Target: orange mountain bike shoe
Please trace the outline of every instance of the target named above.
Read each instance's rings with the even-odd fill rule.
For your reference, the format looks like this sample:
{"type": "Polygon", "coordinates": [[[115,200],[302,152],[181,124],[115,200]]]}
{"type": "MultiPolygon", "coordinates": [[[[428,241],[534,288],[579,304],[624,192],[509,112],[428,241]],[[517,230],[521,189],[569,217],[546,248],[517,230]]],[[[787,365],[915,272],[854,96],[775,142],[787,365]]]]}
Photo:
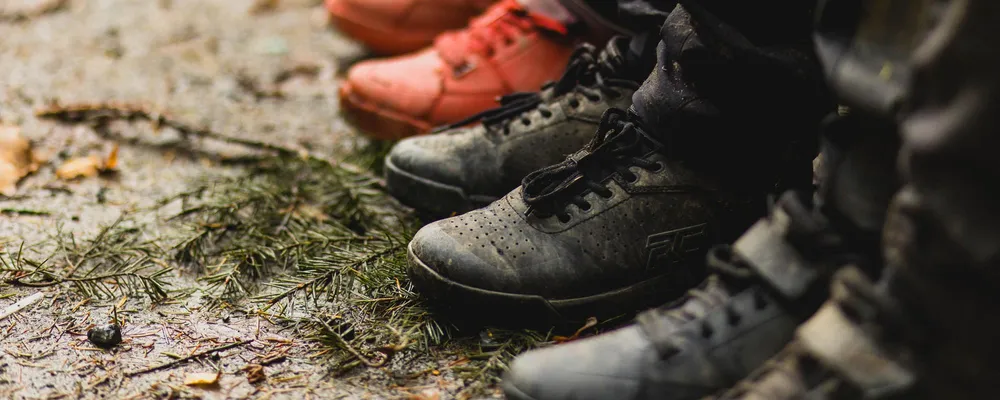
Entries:
{"type": "Polygon", "coordinates": [[[452,123],[497,105],[496,98],[517,91],[537,91],[542,84],[561,75],[574,48],[574,38],[563,24],[541,15],[530,13],[513,0],[506,0],[493,6],[483,15],[473,20],[465,30],[446,33],[436,39],[433,47],[406,56],[361,62],[352,67],[340,88],[341,104],[348,119],[369,135],[381,139],[395,139],[427,132],[436,126],[452,123]]]}
{"type": "Polygon", "coordinates": [[[376,54],[393,55],[403,54],[419,50],[431,45],[436,37],[443,32],[464,28],[472,18],[483,12],[497,0],[326,0],[325,4],[332,20],[341,32],[363,43],[376,54]]]}

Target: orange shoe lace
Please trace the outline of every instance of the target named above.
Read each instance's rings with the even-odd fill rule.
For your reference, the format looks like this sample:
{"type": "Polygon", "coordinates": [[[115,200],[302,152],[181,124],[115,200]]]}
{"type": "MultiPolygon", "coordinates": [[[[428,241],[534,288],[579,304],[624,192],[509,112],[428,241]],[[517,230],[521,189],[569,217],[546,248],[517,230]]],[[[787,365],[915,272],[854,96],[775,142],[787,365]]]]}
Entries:
{"type": "Polygon", "coordinates": [[[533,30],[549,31],[562,35],[567,35],[567,28],[561,23],[545,16],[528,12],[515,0],[504,0],[494,5],[482,15],[471,20],[469,26],[463,30],[441,34],[435,41],[435,48],[444,61],[456,67],[467,64],[469,54],[476,54],[488,58],[492,56],[497,49],[513,44],[516,39],[533,30]]]}

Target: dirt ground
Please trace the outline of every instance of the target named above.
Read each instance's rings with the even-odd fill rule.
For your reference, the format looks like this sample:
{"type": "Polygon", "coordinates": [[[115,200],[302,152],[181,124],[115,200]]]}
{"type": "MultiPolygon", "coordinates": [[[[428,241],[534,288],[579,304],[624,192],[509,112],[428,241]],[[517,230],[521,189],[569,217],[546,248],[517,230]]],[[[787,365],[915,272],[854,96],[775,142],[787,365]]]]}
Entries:
{"type": "MultiPolygon", "coordinates": [[[[338,76],[351,62],[364,56],[364,50],[329,27],[319,0],[67,0],[56,10],[35,15],[7,16],[20,5],[44,1],[0,0],[0,123],[18,126],[48,160],[41,169],[21,182],[16,196],[0,199],[0,244],[9,250],[27,242],[44,248],[55,232],[84,239],[125,214],[139,222],[149,238],[160,237],[165,216],[178,212],[180,206],[153,207],[158,200],[189,189],[194,182],[239,172],[194,152],[178,152],[168,145],[177,139],[146,124],[120,123],[111,127],[118,137],[110,138],[86,126],[59,124],[38,119],[34,111],[48,105],[114,101],[140,104],[214,131],[334,156],[366,144],[338,115],[338,76]],[[55,177],[54,167],[68,159],[92,154],[106,156],[116,142],[120,147],[119,174],[109,178],[95,177],[66,182],[55,177]],[[267,3],[277,4],[274,9],[257,9],[267,3]]],[[[31,399],[78,398],[306,398],[461,398],[470,396],[467,383],[450,370],[461,358],[444,350],[413,357],[403,366],[358,369],[338,377],[315,354],[323,349],[262,317],[206,310],[198,292],[154,305],[142,298],[85,299],[61,286],[39,288],[0,285],[0,310],[38,291],[46,297],[23,311],[0,320],[0,398],[31,399]],[[113,310],[125,321],[124,342],[112,350],[99,350],[86,340],[87,327],[108,322],[113,310]],[[243,344],[156,371],[134,374],[142,369],[235,342],[243,344]],[[190,373],[222,371],[217,385],[195,386],[183,383],[190,373]],[[247,365],[262,365],[264,380],[249,383],[247,365]]],[[[169,278],[176,287],[200,288],[197,277],[178,268],[169,278]]],[[[497,396],[495,388],[475,395],[497,396]]]]}

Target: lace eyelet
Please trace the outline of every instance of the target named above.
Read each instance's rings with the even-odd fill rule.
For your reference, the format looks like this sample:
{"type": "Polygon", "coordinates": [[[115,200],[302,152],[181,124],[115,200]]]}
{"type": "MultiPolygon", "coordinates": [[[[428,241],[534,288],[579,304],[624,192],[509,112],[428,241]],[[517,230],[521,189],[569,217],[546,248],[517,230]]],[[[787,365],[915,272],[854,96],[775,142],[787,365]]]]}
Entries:
{"type": "Polygon", "coordinates": [[[665,167],[665,164],[662,162],[656,162],[654,167],[651,167],[653,168],[648,171],[652,172],[658,172],[662,171],[665,167]]]}
{"type": "Polygon", "coordinates": [[[571,216],[567,215],[558,215],[557,217],[559,221],[563,223],[567,223],[571,221],[571,216]]]}
{"type": "Polygon", "coordinates": [[[592,205],[589,203],[582,203],[585,204],[585,207],[579,206],[578,204],[579,209],[586,212],[592,209],[592,205]]]}
{"type": "Polygon", "coordinates": [[[547,119],[552,117],[553,115],[554,114],[550,111],[544,110],[540,110],[540,113],[542,117],[547,119]]]}
{"type": "Polygon", "coordinates": [[[675,347],[672,346],[668,348],[663,350],[660,355],[661,360],[667,360],[672,357],[680,353],[682,351],[681,350],[675,347]]]}
{"type": "Polygon", "coordinates": [[[714,330],[711,326],[707,324],[703,324],[701,328],[701,336],[705,339],[709,339],[710,337],[714,335],[714,330]]]}
{"type": "Polygon", "coordinates": [[[588,96],[586,97],[588,101],[595,103],[601,102],[604,99],[600,96],[588,96]]]}
{"type": "Polygon", "coordinates": [[[625,176],[626,182],[632,184],[630,183],[635,183],[639,180],[639,176],[633,173],[630,173],[629,176],[625,176]]]}
{"type": "Polygon", "coordinates": [[[580,107],[580,103],[578,99],[574,98],[571,98],[568,103],[571,108],[576,109],[580,107]]]}
{"type": "Polygon", "coordinates": [[[523,118],[522,120],[521,118],[521,123],[525,126],[529,126],[533,123],[532,122],[531,120],[527,118],[523,118]]]}

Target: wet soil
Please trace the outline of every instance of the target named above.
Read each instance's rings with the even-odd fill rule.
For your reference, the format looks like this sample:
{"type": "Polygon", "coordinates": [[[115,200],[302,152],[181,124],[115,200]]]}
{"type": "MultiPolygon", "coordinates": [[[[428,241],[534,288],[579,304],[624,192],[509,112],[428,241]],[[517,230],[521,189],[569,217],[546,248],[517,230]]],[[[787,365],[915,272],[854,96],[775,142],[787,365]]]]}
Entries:
{"type": "MultiPolygon", "coordinates": [[[[339,115],[337,92],[339,76],[351,62],[365,56],[364,49],[340,35],[328,23],[319,0],[282,0],[275,9],[254,13],[256,0],[67,0],[55,11],[0,19],[0,123],[18,125],[49,161],[19,185],[17,196],[0,199],[0,208],[36,211],[40,214],[8,212],[0,214],[0,242],[7,250],[26,242],[41,254],[54,231],[86,238],[126,213],[151,238],[165,237],[171,227],[163,221],[178,207],[153,207],[158,200],[189,189],[193,182],[239,173],[239,169],[223,165],[209,155],[241,150],[195,140],[194,145],[179,149],[175,133],[158,130],[148,124],[121,122],[100,133],[85,125],[63,125],[35,118],[34,110],[46,106],[110,101],[137,104],[217,132],[336,156],[366,143],[339,115]],[[121,146],[118,174],[66,182],[55,177],[54,167],[73,157],[108,154],[115,143],[121,146]]],[[[33,399],[70,398],[317,398],[467,398],[466,383],[449,369],[463,360],[446,350],[403,357],[384,369],[359,369],[340,377],[313,355],[323,349],[262,317],[206,308],[199,293],[155,305],[140,297],[108,300],[86,299],[62,287],[30,288],[0,285],[0,310],[40,290],[45,298],[21,312],[0,320],[0,398],[33,399]],[[125,322],[123,343],[108,351],[87,342],[87,328],[109,322],[113,309],[125,322]],[[248,343],[157,371],[127,376],[133,372],[240,340],[248,343]],[[192,373],[221,371],[219,383],[211,386],[186,386],[183,379],[192,373]],[[264,363],[260,381],[251,383],[247,366],[264,363]]],[[[179,267],[170,278],[176,287],[200,288],[197,276],[179,267]]],[[[496,396],[494,389],[481,394],[496,396]]]]}

